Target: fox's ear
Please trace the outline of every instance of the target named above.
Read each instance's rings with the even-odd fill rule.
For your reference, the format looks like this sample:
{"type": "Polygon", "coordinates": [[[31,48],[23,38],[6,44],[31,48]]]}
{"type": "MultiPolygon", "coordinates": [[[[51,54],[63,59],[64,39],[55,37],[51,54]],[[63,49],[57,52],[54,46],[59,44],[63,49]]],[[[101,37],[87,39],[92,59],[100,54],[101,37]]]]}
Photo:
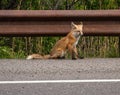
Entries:
{"type": "Polygon", "coordinates": [[[76,27],[76,23],[75,25],[72,21],[71,24],[72,29],[75,29],[76,27]]]}

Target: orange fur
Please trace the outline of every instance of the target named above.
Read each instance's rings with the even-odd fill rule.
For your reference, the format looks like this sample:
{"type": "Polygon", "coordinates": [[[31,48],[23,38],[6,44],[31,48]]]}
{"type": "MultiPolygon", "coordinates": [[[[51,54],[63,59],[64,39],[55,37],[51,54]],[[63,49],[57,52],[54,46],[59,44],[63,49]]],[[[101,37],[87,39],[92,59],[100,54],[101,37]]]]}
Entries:
{"type": "Polygon", "coordinates": [[[39,54],[33,54],[28,56],[27,59],[51,59],[64,58],[67,51],[69,52],[72,58],[72,59],[76,59],[78,58],[78,54],[76,46],[78,43],[80,36],[83,35],[82,29],[83,31],[83,25],[82,23],[78,25],[77,25],[72,22],[71,25],[71,32],[67,34],[68,35],[62,38],[58,41],[57,41],[55,45],[51,50],[50,54],[49,55],[45,55],[43,56],[39,54]]]}

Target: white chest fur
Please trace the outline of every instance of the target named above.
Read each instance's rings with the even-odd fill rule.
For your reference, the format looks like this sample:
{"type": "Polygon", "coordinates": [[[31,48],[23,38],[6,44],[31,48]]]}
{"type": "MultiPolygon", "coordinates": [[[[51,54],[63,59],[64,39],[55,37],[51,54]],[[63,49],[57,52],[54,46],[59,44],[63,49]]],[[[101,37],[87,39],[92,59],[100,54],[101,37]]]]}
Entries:
{"type": "Polygon", "coordinates": [[[76,41],[73,46],[76,47],[76,45],[77,45],[80,38],[80,36],[78,36],[76,41]]]}

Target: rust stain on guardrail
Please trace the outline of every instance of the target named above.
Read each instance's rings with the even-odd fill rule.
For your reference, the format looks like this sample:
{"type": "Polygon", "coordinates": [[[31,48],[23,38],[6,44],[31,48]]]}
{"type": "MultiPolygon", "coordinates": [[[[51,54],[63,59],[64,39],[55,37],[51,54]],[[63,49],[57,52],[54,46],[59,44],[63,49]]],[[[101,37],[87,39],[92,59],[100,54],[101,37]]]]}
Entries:
{"type": "Polygon", "coordinates": [[[0,10],[0,36],[57,36],[66,35],[69,31],[70,33],[70,26],[72,21],[76,23],[78,23],[81,21],[83,21],[84,26],[83,30],[84,34],[84,36],[120,36],[120,10],[0,10]]]}

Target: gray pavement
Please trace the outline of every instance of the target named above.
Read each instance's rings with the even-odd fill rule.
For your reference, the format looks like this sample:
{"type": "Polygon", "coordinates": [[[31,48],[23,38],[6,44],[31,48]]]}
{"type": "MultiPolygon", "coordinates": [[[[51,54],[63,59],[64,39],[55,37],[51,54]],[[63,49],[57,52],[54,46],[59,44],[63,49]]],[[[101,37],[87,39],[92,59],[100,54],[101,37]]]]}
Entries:
{"type": "MultiPolygon", "coordinates": [[[[120,79],[120,58],[105,58],[107,59],[98,58],[94,59],[90,58],[91,59],[84,58],[86,59],[76,60],[30,60],[10,59],[0,59],[0,81],[11,81],[38,80],[72,80],[91,79],[120,79]]],[[[120,82],[113,82],[111,83],[58,83],[30,84],[0,84],[0,95],[120,95],[120,82]]]]}

